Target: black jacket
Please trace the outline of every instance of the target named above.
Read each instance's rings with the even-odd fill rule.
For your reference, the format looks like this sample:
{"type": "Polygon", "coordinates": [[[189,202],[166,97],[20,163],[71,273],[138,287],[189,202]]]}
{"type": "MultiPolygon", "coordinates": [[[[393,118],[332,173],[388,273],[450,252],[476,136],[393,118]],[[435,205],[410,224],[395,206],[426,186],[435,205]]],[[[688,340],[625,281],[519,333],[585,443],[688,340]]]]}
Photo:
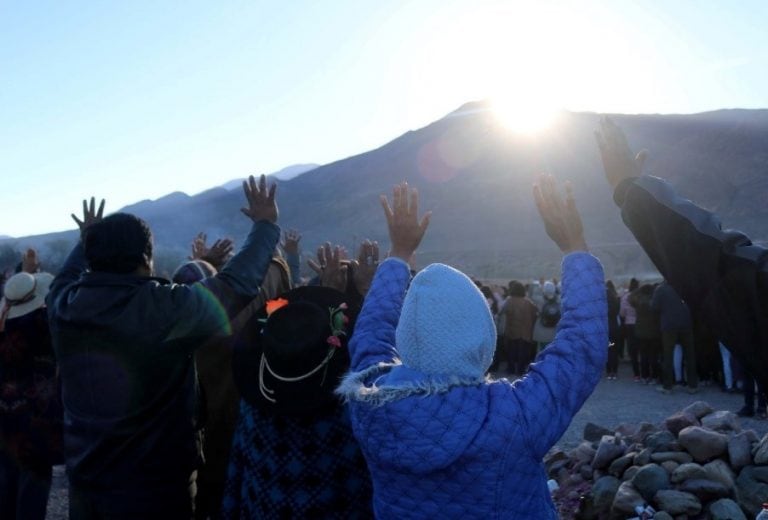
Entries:
{"type": "Polygon", "coordinates": [[[737,231],[723,229],[717,216],[676,195],[671,186],[659,178],[644,176],[623,181],[615,189],[614,198],[621,211],[623,220],[664,277],[686,302],[694,313],[701,312],[726,346],[730,349],[743,365],[749,367],[763,387],[768,387],[768,249],[752,244],[748,237],[737,231]]]}
{"type": "Polygon", "coordinates": [[[195,398],[192,350],[211,337],[229,333],[230,318],[256,296],[280,234],[277,225],[262,221],[255,224],[242,248],[216,276],[190,286],[171,284],[163,279],[86,271],[82,246],[77,244],[53,283],[48,297],[49,315],[54,348],[60,364],[65,412],[64,444],[69,479],[80,488],[101,496],[114,505],[135,506],[137,502],[151,503],[157,499],[185,488],[198,460],[194,419],[195,398]]]}

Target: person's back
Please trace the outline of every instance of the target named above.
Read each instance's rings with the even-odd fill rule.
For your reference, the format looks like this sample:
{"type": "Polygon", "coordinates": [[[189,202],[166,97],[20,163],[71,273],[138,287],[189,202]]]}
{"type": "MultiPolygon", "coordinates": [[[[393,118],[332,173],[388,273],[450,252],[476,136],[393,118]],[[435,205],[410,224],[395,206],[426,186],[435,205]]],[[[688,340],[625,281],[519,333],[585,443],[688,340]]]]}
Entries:
{"type": "MultiPolygon", "coordinates": [[[[483,297],[466,276],[447,266],[433,263],[411,280],[407,260],[420,240],[420,233],[402,223],[400,211],[410,215],[401,197],[407,197],[399,186],[395,192],[395,214],[387,213],[393,247],[389,258],[380,266],[357,323],[351,344],[351,372],[337,391],[349,400],[354,433],[361,445],[374,481],[374,511],[377,518],[556,518],[541,459],[566,429],[572,418],[599,380],[607,349],[606,309],[602,270],[598,262],[588,254],[577,229],[554,233],[562,250],[575,253],[563,258],[564,311],[555,341],[539,355],[526,376],[512,383],[506,380],[490,381],[484,376],[494,354],[495,328],[483,297]]],[[[545,201],[538,205],[545,221],[552,213],[545,201]]],[[[546,223],[548,229],[559,229],[564,219],[546,223]]],[[[578,213],[567,220],[578,221],[578,213]]],[[[423,234],[425,222],[418,226],[423,234]]],[[[547,187],[551,199],[553,187],[547,187]]]]}
{"type": "Polygon", "coordinates": [[[255,223],[242,249],[216,276],[191,286],[177,285],[150,276],[152,268],[152,237],[146,224],[134,216],[120,213],[101,219],[102,206],[96,214],[93,199],[81,225],[83,241],[75,247],[53,284],[47,300],[54,349],[60,364],[65,415],[64,441],[70,488],[70,514],[74,519],[84,516],[188,518],[192,507],[194,472],[199,454],[196,432],[194,377],[191,352],[208,338],[229,333],[229,314],[234,314],[256,295],[279,236],[273,190],[267,198],[264,177],[258,190],[253,179],[245,189],[250,208],[243,210],[255,223]]]}
{"type": "Polygon", "coordinates": [[[515,295],[511,295],[508,299],[503,309],[506,318],[505,329],[505,336],[508,340],[521,339],[528,341],[532,341],[533,328],[537,318],[538,310],[531,300],[524,296],[515,295]]]}

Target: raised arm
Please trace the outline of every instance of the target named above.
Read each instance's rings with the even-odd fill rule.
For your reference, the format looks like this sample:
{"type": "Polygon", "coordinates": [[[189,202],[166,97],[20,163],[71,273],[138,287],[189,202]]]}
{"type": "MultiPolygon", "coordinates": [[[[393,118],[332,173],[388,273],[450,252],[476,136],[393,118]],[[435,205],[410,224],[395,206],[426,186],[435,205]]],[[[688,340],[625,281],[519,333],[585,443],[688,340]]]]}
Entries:
{"type": "Polygon", "coordinates": [[[354,333],[349,344],[352,372],[360,371],[380,362],[392,362],[397,356],[395,341],[395,333],[404,297],[410,278],[410,270],[408,261],[419,245],[429,224],[430,213],[425,214],[420,221],[418,217],[418,194],[416,190],[409,190],[407,183],[394,186],[392,207],[384,195],[381,196],[381,203],[387,220],[391,246],[389,257],[375,270],[375,274],[356,324],[354,333]]]}
{"type": "Polygon", "coordinates": [[[302,236],[296,229],[290,229],[284,233],[283,244],[282,244],[286,257],[286,261],[289,267],[289,271],[291,279],[291,286],[296,287],[301,283],[300,268],[300,241],[302,236]]]}
{"type": "Polygon", "coordinates": [[[569,187],[565,201],[561,198],[551,177],[540,177],[534,189],[535,200],[548,234],[564,253],[562,268],[562,317],[558,324],[554,341],[541,352],[525,377],[513,383],[510,397],[516,399],[526,418],[529,442],[537,457],[541,457],[562,435],[575,415],[598,383],[606,361],[608,344],[606,295],[602,268],[598,260],[588,253],[579,214],[569,187]]]}

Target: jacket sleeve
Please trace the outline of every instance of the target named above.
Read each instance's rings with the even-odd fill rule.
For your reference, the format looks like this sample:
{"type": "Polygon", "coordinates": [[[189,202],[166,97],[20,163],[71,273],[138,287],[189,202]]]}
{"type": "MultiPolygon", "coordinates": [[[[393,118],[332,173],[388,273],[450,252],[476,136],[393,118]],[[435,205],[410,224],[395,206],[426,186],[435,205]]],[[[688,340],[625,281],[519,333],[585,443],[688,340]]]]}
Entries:
{"type": "Polygon", "coordinates": [[[349,344],[351,363],[350,372],[357,372],[381,362],[393,362],[398,356],[395,345],[395,333],[407,287],[410,280],[410,270],[408,264],[400,259],[389,258],[378,267],[370,289],[364,301],[362,309],[355,326],[355,330],[349,344]]]}
{"type": "Polygon", "coordinates": [[[723,230],[717,216],[676,195],[671,186],[660,178],[648,176],[624,180],[616,188],[614,198],[621,211],[623,220],[647,254],[668,282],[686,302],[693,312],[704,312],[718,329],[718,334],[725,345],[739,357],[741,362],[754,367],[755,375],[764,385],[768,384],[768,249],[753,244],[746,235],[737,231],[723,230]]]}
{"type": "Polygon", "coordinates": [[[53,304],[66,287],[78,280],[82,274],[87,269],[87,265],[82,243],[79,239],[78,242],[69,254],[59,272],[54,279],[46,297],[46,302],[49,309],[54,308],[53,304]]]}
{"type": "Polygon", "coordinates": [[[265,277],[280,234],[280,228],[267,220],[254,223],[251,231],[242,247],[217,275],[191,285],[175,285],[170,288],[171,308],[175,309],[174,326],[167,339],[195,336],[228,335],[231,331],[231,320],[259,295],[260,287],[265,277]]]}
{"type": "Polygon", "coordinates": [[[557,326],[555,338],[538,356],[525,377],[510,384],[512,398],[517,400],[516,406],[521,410],[527,426],[528,441],[535,457],[540,458],[557,442],[599,381],[606,362],[608,345],[606,292],[602,267],[597,259],[587,253],[572,253],[563,258],[563,296],[561,302],[562,316],[557,326]]]}

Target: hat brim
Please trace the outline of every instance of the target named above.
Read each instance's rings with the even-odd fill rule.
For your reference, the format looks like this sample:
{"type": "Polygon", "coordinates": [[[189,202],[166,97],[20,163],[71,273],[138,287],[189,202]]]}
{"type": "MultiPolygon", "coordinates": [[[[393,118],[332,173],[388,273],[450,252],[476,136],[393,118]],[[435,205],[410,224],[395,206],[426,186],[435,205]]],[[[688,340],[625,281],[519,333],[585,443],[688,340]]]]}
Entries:
{"type": "MultiPolygon", "coordinates": [[[[287,383],[274,378],[266,371],[260,371],[261,358],[264,352],[264,342],[262,333],[263,321],[267,316],[264,306],[249,319],[235,338],[233,352],[233,378],[242,398],[252,405],[268,413],[293,416],[311,416],[323,413],[341,404],[333,391],[338,386],[340,379],[349,367],[349,355],[346,347],[338,350],[328,362],[328,367],[302,381],[287,383]],[[262,375],[264,385],[273,392],[274,402],[267,399],[262,392],[262,375]]],[[[348,297],[342,293],[333,289],[315,286],[295,288],[280,296],[290,302],[304,301],[335,308],[348,301],[348,297]]],[[[351,336],[353,323],[357,313],[357,309],[348,309],[345,313],[350,320],[347,332],[351,336]]]]}
{"type": "MultiPolygon", "coordinates": [[[[12,319],[21,317],[34,311],[45,305],[45,299],[54,278],[50,273],[34,273],[34,277],[36,281],[35,296],[29,301],[11,306],[6,319],[12,319]]],[[[5,298],[3,298],[3,307],[5,304],[5,298]]]]}

